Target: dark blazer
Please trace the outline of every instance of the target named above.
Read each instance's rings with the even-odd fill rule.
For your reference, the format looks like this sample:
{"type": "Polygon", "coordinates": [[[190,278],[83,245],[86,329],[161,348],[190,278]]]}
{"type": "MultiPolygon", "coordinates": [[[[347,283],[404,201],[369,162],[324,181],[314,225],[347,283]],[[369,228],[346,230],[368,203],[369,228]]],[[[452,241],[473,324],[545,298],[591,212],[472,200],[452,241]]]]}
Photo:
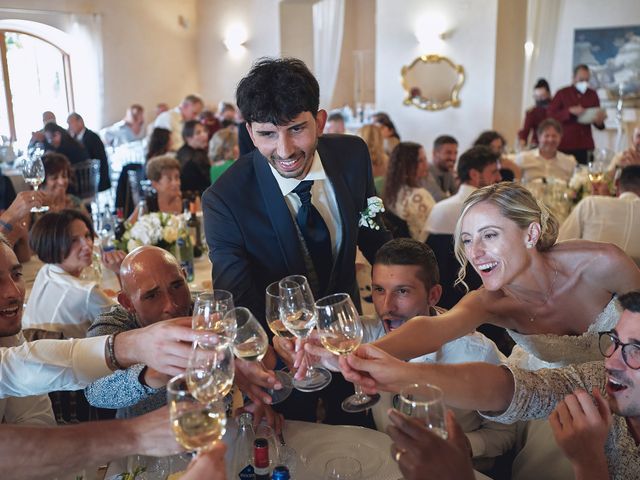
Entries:
{"type": "MultiPolygon", "coordinates": [[[[257,149],[235,162],[202,197],[205,231],[213,267],[213,287],[233,292],[235,304],[249,308],[259,319],[264,319],[264,304],[265,288],[271,283],[291,274],[307,274],[302,248],[296,232],[293,218],[265,157],[257,149]]],[[[325,135],[318,139],[317,149],[326,173],[334,189],[342,226],[342,243],[334,261],[327,293],[348,292],[359,306],[359,296],[355,273],[356,243],[371,263],[378,248],[392,237],[385,229],[377,230],[358,226],[361,211],[367,206],[367,198],[375,195],[370,160],[366,144],[359,137],[346,135],[325,135]]]]}
{"type": "Polygon", "coordinates": [[[98,190],[103,191],[109,189],[111,186],[111,182],[109,170],[109,165],[104,145],[99,136],[94,132],[86,128],[82,139],[82,143],[87,151],[90,159],[95,159],[100,160],[100,180],[98,190]]]}

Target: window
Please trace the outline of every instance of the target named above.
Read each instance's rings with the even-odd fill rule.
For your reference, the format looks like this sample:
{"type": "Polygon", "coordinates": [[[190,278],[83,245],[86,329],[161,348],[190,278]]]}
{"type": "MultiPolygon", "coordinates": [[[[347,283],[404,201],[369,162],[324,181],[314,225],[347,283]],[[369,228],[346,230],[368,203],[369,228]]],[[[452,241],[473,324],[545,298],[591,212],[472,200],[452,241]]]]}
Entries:
{"type": "Polygon", "coordinates": [[[0,134],[5,135],[25,145],[31,137],[31,132],[41,127],[41,113],[50,109],[58,119],[65,119],[68,113],[74,110],[70,71],[69,55],[51,43],[31,34],[7,30],[0,30],[0,47],[2,72],[0,83],[2,89],[0,101],[0,134]]]}

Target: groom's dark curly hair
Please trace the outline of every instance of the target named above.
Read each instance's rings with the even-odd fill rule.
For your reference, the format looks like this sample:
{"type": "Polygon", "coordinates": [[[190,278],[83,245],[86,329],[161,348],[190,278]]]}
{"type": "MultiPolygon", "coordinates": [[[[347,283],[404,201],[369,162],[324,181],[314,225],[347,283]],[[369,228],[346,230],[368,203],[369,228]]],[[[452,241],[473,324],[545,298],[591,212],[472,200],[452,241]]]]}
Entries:
{"type": "Polygon", "coordinates": [[[308,111],[315,117],[319,108],[319,86],[317,80],[302,61],[294,58],[261,58],[255,62],[249,73],[239,82],[236,92],[236,98],[237,104],[246,122],[272,123],[276,125],[286,124],[301,113],[308,111]]]}
{"type": "Polygon", "coordinates": [[[628,310],[634,313],[640,313],[640,291],[632,291],[622,295],[618,297],[618,301],[624,310],[628,310]]]}

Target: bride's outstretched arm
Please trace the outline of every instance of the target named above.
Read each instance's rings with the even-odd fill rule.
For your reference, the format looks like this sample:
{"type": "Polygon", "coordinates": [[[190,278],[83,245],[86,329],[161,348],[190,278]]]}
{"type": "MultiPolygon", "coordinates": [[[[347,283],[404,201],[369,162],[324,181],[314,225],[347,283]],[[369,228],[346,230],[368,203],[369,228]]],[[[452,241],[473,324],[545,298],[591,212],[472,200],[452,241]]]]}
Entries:
{"type": "Polygon", "coordinates": [[[412,318],[399,328],[372,343],[377,347],[394,356],[403,360],[407,360],[436,351],[444,344],[474,331],[476,327],[482,324],[491,322],[492,316],[484,306],[484,291],[474,291],[469,293],[453,308],[447,312],[437,316],[420,316],[412,318]]]}

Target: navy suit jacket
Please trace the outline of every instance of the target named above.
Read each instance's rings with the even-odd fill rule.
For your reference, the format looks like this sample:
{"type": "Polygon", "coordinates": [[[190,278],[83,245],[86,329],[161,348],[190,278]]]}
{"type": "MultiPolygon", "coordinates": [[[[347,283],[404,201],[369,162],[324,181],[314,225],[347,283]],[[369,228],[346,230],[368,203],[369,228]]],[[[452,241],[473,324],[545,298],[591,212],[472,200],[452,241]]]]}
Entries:
{"type": "Polygon", "coordinates": [[[98,134],[88,129],[86,129],[82,138],[82,142],[90,157],[88,158],[100,160],[100,178],[98,190],[103,191],[109,189],[111,186],[111,181],[109,173],[109,165],[107,156],[104,145],[98,134]]]}
{"type": "MultiPolygon", "coordinates": [[[[264,319],[265,288],[271,283],[291,274],[307,274],[302,247],[298,238],[293,218],[265,157],[256,149],[235,162],[202,197],[205,231],[213,267],[212,275],[214,288],[232,291],[236,305],[248,307],[258,319],[264,319]]],[[[370,160],[366,144],[358,137],[346,135],[325,135],[318,139],[317,149],[326,173],[332,184],[339,210],[343,236],[340,250],[335,257],[327,294],[342,292],[350,293],[358,306],[359,296],[355,274],[356,243],[372,264],[376,250],[392,237],[385,229],[377,230],[358,226],[361,211],[367,206],[367,198],[375,195],[370,160]]]]}

